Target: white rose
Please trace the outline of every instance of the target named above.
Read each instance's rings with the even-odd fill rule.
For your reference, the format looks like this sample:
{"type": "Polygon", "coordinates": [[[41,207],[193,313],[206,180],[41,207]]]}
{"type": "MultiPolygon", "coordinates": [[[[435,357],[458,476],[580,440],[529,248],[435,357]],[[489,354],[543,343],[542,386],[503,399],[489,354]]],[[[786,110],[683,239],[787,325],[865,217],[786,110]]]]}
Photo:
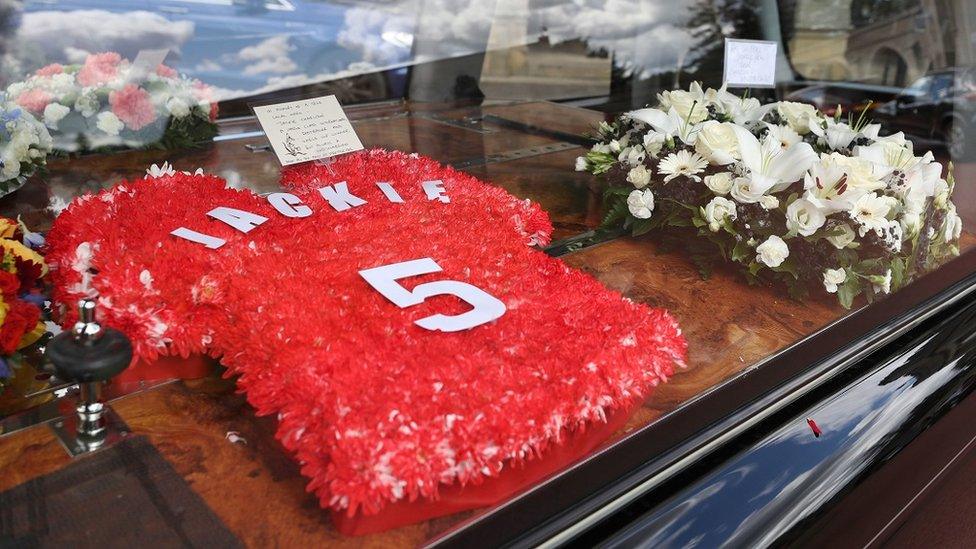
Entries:
{"type": "Polygon", "coordinates": [[[698,133],[696,144],[696,151],[712,163],[716,165],[726,165],[735,161],[738,153],[738,141],[734,129],[734,125],[729,123],[723,123],[713,120],[704,123],[698,133]]]}
{"type": "Polygon", "coordinates": [[[587,171],[587,162],[585,156],[581,156],[576,158],[575,169],[577,171],[587,171]]]}
{"type": "Polygon", "coordinates": [[[825,239],[838,249],[843,249],[852,243],[855,238],[855,231],[847,224],[841,224],[833,230],[839,231],[837,235],[827,236],[825,239]]]}
{"type": "Polygon", "coordinates": [[[52,129],[57,129],[58,123],[70,112],[69,108],[58,103],[50,103],[45,107],[43,115],[45,125],[52,129]]]}
{"type": "Polygon", "coordinates": [[[774,196],[770,195],[764,195],[759,199],[759,203],[766,211],[774,209],[778,207],[780,203],[778,198],[774,196]]]}
{"type": "Polygon", "coordinates": [[[698,93],[694,93],[682,90],[674,90],[676,91],[665,92],[661,94],[663,110],[673,107],[680,117],[692,124],[698,123],[706,119],[708,115],[707,108],[702,94],[698,93]]]}
{"type": "Polygon", "coordinates": [[[627,181],[634,185],[637,189],[641,189],[649,184],[652,172],[643,165],[637,165],[628,172],[627,181]]]}
{"type": "Polygon", "coordinates": [[[734,220],[737,216],[736,207],[734,202],[725,198],[716,196],[702,210],[705,219],[709,225],[709,229],[713,232],[717,232],[725,220],[734,220]]]}
{"type": "Polygon", "coordinates": [[[646,219],[650,218],[654,207],[654,200],[653,193],[648,189],[642,190],[635,190],[630,193],[627,199],[628,209],[633,216],[639,219],[646,219]]]}
{"type": "Polygon", "coordinates": [[[789,250],[787,245],[779,236],[773,235],[756,248],[757,256],[757,261],[772,268],[780,266],[789,256],[789,250]]]}
{"type": "Polygon", "coordinates": [[[96,125],[98,129],[110,135],[118,135],[123,128],[123,123],[114,113],[107,111],[98,114],[96,121],[96,125]]]}
{"type": "Polygon", "coordinates": [[[812,106],[807,104],[787,101],[782,101],[777,104],[777,111],[783,119],[793,130],[802,135],[810,132],[810,126],[817,123],[817,110],[812,106]]]}
{"type": "Polygon", "coordinates": [[[739,202],[744,203],[755,203],[760,202],[765,193],[753,189],[750,179],[745,177],[739,177],[734,180],[730,191],[730,195],[739,202]]]}
{"type": "Polygon", "coordinates": [[[177,97],[171,97],[166,103],[167,110],[176,118],[182,118],[190,114],[190,106],[184,101],[177,97]]]}
{"type": "Polygon", "coordinates": [[[823,274],[823,281],[825,288],[828,293],[836,293],[838,290],[838,286],[846,281],[847,275],[846,271],[841,268],[839,269],[826,269],[823,274]]]}
{"type": "Polygon", "coordinates": [[[786,223],[788,229],[804,236],[811,236],[826,223],[826,215],[814,203],[806,199],[801,198],[794,201],[787,207],[786,216],[786,223]]]}
{"type": "Polygon", "coordinates": [[[732,174],[728,172],[722,172],[704,177],[704,183],[714,194],[722,196],[726,195],[730,192],[733,183],[732,174]]]}
{"type": "Polygon", "coordinates": [[[658,132],[649,132],[643,136],[643,142],[644,148],[652,157],[657,155],[662,149],[666,139],[666,135],[658,132]]]}

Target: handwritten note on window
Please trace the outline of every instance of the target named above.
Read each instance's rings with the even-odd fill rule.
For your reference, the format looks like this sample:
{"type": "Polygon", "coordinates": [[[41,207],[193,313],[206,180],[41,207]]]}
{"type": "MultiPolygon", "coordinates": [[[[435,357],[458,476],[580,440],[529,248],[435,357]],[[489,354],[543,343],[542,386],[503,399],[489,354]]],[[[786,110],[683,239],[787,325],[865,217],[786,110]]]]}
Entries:
{"type": "Polygon", "coordinates": [[[271,144],[274,151],[283,166],[309,161],[324,159],[364,148],[335,96],[316,98],[254,107],[254,111],[271,144]]]}
{"type": "Polygon", "coordinates": [[[770,41],[726,39],[725,44],[724,69],[724,82],[730,87],[773,87],[775,83],[776,62],[778,43],[770,41]]]}

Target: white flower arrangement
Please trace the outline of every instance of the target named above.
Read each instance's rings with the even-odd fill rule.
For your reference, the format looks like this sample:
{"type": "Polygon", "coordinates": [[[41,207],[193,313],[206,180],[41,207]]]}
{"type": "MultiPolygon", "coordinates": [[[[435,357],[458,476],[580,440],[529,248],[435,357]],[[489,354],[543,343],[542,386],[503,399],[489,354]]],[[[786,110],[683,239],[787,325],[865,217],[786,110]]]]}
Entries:
{"type": "Polygon", "coordinates": [[[212,90],[201,82],[185,77],[163,64],[153,68],[145,74],[115,52],[90,54],[82,65],[51,64],[38,70],[23,81],[13,83],[6,89],[8,98],[41,120],[51,132],[57,149],[69,152],[92,150],[108,147],[137,147],[154,146],[170,149],[190,147],[209,140],[216,134],[216,104],[212,101],[212,90]]]}
{"type": "Polygon", "coordinates": [[[21,187],[30,176],[45,165],[47,155],[51,152],[53,143],[50,134],[44,125],[28,112],[0,95],[0,159],[0,196],[8,194],[21,187]]]}
{"type": "MultiPolygon", "coordinates": [[[[870,124],[864,117],[843,119],[840,112],[829,118],[810,105],[783,101],[764,105],[754,98],[738,97],[723,89],[704,89],[696,82],[689,89],[659,93],[657,106],[625,113],[612,124],[600,124],[597,142],[587,154],[576,159],[576,169],[609,178],[605,227],[623,226],[636,236],[660,227],[689,228],[718,247],[714,255],[741,265],[750,282],[772,278],[786,283],[794,297],[801,298],[812,292],[836,295],[843,307],[850,307],[857,296],[863,295],[868,301],[899,288],[957,254],[962,223],[951,200],[954,183],[951,172],[943,179],[943,169],[930,152],[916,156],[912,143],[901,133],[881,137],[879,124],[870,124]]],[[[709,269],[700,255],[694,257],[704,272],[709,269]]]]}

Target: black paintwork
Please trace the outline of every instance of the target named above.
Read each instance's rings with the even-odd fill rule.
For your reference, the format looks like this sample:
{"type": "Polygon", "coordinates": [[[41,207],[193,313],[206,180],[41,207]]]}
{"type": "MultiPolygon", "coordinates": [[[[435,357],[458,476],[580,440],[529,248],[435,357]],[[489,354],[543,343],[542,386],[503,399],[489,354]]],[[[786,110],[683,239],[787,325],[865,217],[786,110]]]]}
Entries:
{"type": "Polygon", "coordinates": [[[795,414],[789,420],[665,502],[641,516],[618,532],[605,532],[609,538],[602,541],[609,547],[681,547],[693,545],[712,547],[723,545],[757,547],[787,541],[802,533],[803,527],[895,454],[971,392],[976,383],[976,300],[969,300],[963,306],[915,330],[892,347],[867,361],[872,370],[823,400],[795,414]],[[806,420],[811,417],[823,432],[817,438],[806,420]]]}
{"type": "MultiPolygon", "coordinates": [[[[742,453],[776,432],[781,436],[805,436],[821,444],[813,448],[830,448],[838,428],[829,420],[820,425],[825,435],[815,440],[806,421],[806,408],[854,389],[881,358],[897,351],[907,333],[914,337],[947,318],[952,308],[975,301],[976,295],[968,293],[976,287],[976,251],[969,252],[880,302],[853,313],[644,428],[605,451],[506,504],[432,541],[436,544],[463,546],[536,545],[613,506],[613,512],[582,533],[577,542],[586,546],[627,527],[644,514],[649,519],[679,493],[686,495],[742,453]],[[650,488],[629,504],[617,506],[623,496],[642,483],[650,488]]],[[[864,401],[865,413],[899,409],[897,398],[922,394],[904,390],[894,370],[885,372],[886,384],[876,383],[879,393],[863,393],[872,397],[864,401]]],[[[941,372],[938,364],[974,324],[960,322],[961,332],[923,366],[941,372]]],[[[746,491],[729,499],[729,513],[759,512],[761,500],[749,505],[746,491]]],[[[917,370],[914,385],[934,395],[954,387],[947,385],[955,376],[936,389],[917,370]]],[[[794,459],[790,454],[775,455],[784,445],[766,450],[769,463],[794,459]]],[[[808,453],[804,462],[811,469],[819,453],[808,453]]],[[[908,441],[913,433],[889,434],[890,438],[908,441]]],[[[799,463],[779,475],[803,473],[799,463]]],[[[912,416],[898,424],[911,424],[912,416]]],[[[930,337],[947,337],[932,331],[930,337]]],[[[861,469],[849,471],[855,478],[861,469]]],[[[781,486],[791,481],[783,477],[781,486]]],[[[878,442],[872,438],[862,444],[878,442]]]]}

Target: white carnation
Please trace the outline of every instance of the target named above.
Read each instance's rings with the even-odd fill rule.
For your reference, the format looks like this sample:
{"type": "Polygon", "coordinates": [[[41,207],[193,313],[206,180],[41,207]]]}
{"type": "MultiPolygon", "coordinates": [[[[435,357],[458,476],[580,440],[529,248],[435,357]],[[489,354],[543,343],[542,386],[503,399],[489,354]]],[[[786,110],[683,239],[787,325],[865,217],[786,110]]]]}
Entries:
{"type": "Polygon", "coordinates": [[[841,268],[837,269],[826,269],[823,274],[823,281],[825,288],[828,293],[836,293],[838,290],[838,286],[842,284],[846,281],[847,275],[846,271],[841,268]]]}
{"type": "Polygon", "coordinates": [[[167,110],[176,118],[182,118],[190,114],[190,107],[185,101],[178,97],[171,97],[166,103],[167,110]]]}
{"type": "Polygon", "coordinates": [[[757,255],[756,260],[761,263],[773,268],[780,266],[789,257],[789,250],[787,244],[779,236],[773,235],[756,248],[757,255]]]}
{"type": "Polygon", "coordinates": [[[651,217],[654,206],[654,200],[653,193],[648,189],[642,190],[635,190],[630,193],[627,199],[628,209],[633,216],[639,219],[647,219],[651,217]]]}
{"type": "Polygon", "coordinates": [[[124,126],[122,122],[114,113],[107,111],[98,114],[96,121],[97,128],[105,133],[113,136],[118,135],[124,126]]]}
{"type": "Polygon", "coordinates": [[[45,107],[43,115],[45,125],[52,129],[57,129],[59,122],[70,112],[70,108],[61,104],[52,102],[45,107]]]}

